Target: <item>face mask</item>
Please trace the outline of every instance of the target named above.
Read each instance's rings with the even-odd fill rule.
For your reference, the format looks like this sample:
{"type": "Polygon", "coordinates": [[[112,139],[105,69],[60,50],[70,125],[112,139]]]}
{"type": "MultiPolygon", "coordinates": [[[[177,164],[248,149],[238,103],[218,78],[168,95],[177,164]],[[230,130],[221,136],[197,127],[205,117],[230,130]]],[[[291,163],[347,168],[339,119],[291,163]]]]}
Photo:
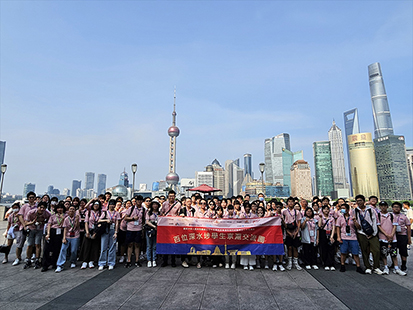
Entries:
{"type": "Polygon", "coordinates": [[[347,213],[346,212],[346,209],[342,209],[339,211],[343,214],[347,213]]]}
{"type": "Polygon", "coordinates": [[[18,209],[13,209],[13,212],[18,212],[20,210],[18,209]]]}
{"type": "Polygon", "coordinates": [[[51,205],[55,206],[53,205],[57,205],[57,202],[56,201],[52,201],[51,204],[51,205]]]}
{"type": "Polygon", "coordinates": [[[262,201],[264,200],[264,197],[259,197],[259,200],[262,201]]]}

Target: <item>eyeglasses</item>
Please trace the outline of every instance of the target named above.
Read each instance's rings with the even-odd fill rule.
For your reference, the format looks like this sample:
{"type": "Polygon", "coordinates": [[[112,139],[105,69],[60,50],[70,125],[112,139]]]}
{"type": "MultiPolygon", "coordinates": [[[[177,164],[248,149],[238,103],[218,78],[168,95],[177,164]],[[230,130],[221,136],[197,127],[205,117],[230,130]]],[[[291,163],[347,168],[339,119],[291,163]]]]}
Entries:
{"type": "Polygon", "coordinates": [[[33,196],[29,196],[31,197],[28,197],[28,199],[35,199],[37,197],[33,196]]]}
{"type": "Polygon", "coordinates": [[[145,202],[150,202],[152,200],[145,200],[145,202]]]}
{"type": "Polygon", "coordinates": [[[205,202],[201,202],[201,204],[205,205],[206,203],[205,202]]]}

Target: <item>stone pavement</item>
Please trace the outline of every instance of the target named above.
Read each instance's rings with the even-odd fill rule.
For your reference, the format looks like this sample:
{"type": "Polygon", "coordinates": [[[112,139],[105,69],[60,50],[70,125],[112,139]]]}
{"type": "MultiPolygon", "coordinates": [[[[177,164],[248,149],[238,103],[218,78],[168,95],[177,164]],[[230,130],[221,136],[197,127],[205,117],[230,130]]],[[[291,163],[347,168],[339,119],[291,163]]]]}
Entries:
{"type": "MultiPolygon", "coordinates": [[[[14,267],[10,264],[0,265],[0,309],[65,309],[100,309],[231,309],[346,309],[412,309],[413,273],[413,258],[407,263],[410,271],[406,277],[390,274],[389,276],[363,275],[357,274],[352,266],[344,274],[338,271],[330,272],[322,270],[278,272],[263,270],[245,271],[241,269],[231,270],[206,267],[199,269],[192,267],[185,269],[181,267],[132,268],[126,269],[120,265],[112,271],[80,270],[80,263],[76,269],[66,269],[59,274],[50,271],[43,273],[35,269],[23,270],[23,264],[14,267]]],[[[0,232],[5,230],[5,221],[0,226],[0,232]]],[[[16,256],[10,254],[10,262],[16,256]]]]}

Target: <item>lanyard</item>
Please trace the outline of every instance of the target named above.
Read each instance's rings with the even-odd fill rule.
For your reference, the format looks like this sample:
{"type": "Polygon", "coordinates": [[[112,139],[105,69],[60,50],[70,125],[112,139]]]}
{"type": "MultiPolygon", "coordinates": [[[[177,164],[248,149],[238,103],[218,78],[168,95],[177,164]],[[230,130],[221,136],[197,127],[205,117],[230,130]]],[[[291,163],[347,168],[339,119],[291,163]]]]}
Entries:
{"type": "Polygon", "coordinates": [[[97,221],[97,216],[95,211],[92,211],[93,221],[95,224],[97,221]]]}
{"type": "Polygon", "coordinates": [[[314,230],[315,232],[315,224],[313,219],[310,219],[312,220],[307,221],[309,228],[309,230],[314,230]]]}
{"type": "Polygon", "coordinates": [[[74,229],[74,218],[73,220],[69,217],[68,217],[72,232],[74,229]]]}
{"type": "Polygon", "coordinates": [[[60,216],[56,215],[56,221],[58,226],[61,226],[62,220],[63,222],[63,217],[59,218],[59,217],[60,216]],[[60,218],[60,222],[59,220],[60,218]]]}
{"type": "MultiPolygon", "coordinates": [[[[296,212],[294,208],[294,221],[296,221],[296,212]]],[[[289,208],[287,210],[291,217],[293,217],[293,216],[290,211],[289,208]]]]}
{"type": "Polygon", "coordinates": [[[111,223],[114,217],[115,217],[115,212],[117,211],[114,211],[112,215],[109,210],[108,212],[107,210],[107,212],[109,215],[111,223]]]}

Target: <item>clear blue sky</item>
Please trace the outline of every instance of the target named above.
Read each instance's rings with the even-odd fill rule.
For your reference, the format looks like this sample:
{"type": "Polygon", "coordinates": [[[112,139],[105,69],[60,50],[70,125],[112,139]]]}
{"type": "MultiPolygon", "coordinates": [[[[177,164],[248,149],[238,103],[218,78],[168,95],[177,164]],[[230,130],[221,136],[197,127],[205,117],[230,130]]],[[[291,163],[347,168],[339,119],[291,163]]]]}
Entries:
{"type": "Polygon", "coordinates": [[[0,73],[1,109],[0,139],[7,141],[6,162],[9,166],[4,185],[4,192],[22,193],[24,182],[36,183],[36,192],[43,193],[51,183],[59,189],[71,188],[72,179],[81,179],[84,187],[84,175],[87,171],[108,174],[107,186],[116,185],[124,166],[129,173],[131,163],[138,163],[137,183],[150,183],[164,178],[168,171],[168,150],[174,85],[177,89],[177,123],[181,130],[177,145],[177,171],[180,177],[194,177],[194,171],[200,171],[216,157],[223,165],[226,159],[242,158],[244,152],[253,154],[253,168],[258,176],[258,163],[264,159],[264,139],[285,132],[290,134],[293,151],[304,150],[304,157],[313,168],[312,145],[314,141],[325,140],[333,118],[343,130],[343,111],[358,107],[362,132],[373,132],[373,127],[367,68],[373,61],[381,64],[396,135],[405,135],[407,146],[413,146],[413,72],[413,5],[411,1],[253,1],[181,1],[1,1],[0,73]]]}

